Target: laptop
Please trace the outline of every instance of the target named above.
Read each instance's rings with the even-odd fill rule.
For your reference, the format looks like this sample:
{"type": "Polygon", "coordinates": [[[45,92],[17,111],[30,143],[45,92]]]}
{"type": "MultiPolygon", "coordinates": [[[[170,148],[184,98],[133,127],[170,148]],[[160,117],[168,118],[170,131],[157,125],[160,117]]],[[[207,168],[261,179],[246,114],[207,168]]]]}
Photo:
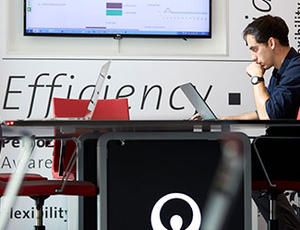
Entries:
{"type": "Polygon", "coordinates": [[[202,97],[196,89],[192,84],[193,83],[187,83],[179,86],[180,88],[191,103],[194,107],[195,109],[200,115],[203,120],[217,120],[217,118],[213,112],[202,97]]]}
{"type": "MultiPolygon", "coordinates": [[[[44,120],[90,120],[92,117],[95,111],[96,106],[101,90],[103,87],[105,80],[107,77],[108,72],[111,62],[111,60],[110,60],[104,64],[101,68],[97,79],[93,93],[91,95],[90,100],[88,105],[84,116],[78,117],[63,117],[47,118],[42,119],[44,120]]],[[[24,120],[35,120],[37,119],[28,118],[24,120]]]]}
{"type": "Polygon", "coordinates": [[[85,117],[89,118],[90,120],[93,115],[97,102],[98,99],[102,88],[103,88],[104,82],[107,76],[108,71],[110,66],[111,61],[110,60],[104,64],[101,69],[99,75],[93,92],[91,96],[90,101],[87,108],[87,113],[85,117]]]}

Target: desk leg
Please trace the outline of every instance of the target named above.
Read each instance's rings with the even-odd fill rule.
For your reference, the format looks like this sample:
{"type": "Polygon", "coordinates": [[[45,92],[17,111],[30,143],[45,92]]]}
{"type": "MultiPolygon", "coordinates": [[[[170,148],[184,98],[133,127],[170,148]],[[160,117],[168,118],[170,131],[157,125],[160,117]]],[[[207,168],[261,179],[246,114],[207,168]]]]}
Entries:
{"type": "MultiPolygon", "coordinates": [[[[96,156],[97,150],[97,139],[85,139],[83,142],[83,150],[80,151],[78,162],[78,179],[93,182],[91,183],[97,184],[97,154],[96,156]]],[[[79,197],[79,230],[90,229],[97,229],[97,197],[79,197]]]]}

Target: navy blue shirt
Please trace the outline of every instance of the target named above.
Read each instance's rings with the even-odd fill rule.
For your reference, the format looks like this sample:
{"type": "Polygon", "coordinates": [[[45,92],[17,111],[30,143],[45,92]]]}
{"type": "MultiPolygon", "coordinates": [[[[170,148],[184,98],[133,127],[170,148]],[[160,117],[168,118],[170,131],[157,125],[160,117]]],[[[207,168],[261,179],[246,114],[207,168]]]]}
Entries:
{"type": "Polygon", "coordinates": [[[294,48],[291,48],[282,64],[279,69],[274,68],[269,84],[267,89],[270,96],[266,103],[266,110],[268,114],[270,119],[296,119],[298,111],[300,104],[300,56],[294,48]]]}

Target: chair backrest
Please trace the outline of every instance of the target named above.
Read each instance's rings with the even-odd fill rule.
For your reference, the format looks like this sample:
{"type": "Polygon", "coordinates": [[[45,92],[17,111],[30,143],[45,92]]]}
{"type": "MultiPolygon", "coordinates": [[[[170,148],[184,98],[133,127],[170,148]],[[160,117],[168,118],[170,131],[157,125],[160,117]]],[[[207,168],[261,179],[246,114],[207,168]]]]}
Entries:
{"type": "MultiPolygon", "coordinates": [[[[128,98],[123,98],[121,99],[114,99],[98,100],[96,105],[95,110],[91,119],[94,120],[129,120],[129,115],[128,98]]],[[[62,117],[60,118],[69,117],[83,117],[86,113],[86,109],[90,100],[82,99],[84,100],[75,99],[53,98],[53,108],[54,118],[62,117]]],[[[52,167],[52,174],[54,178],[61,178],[62,175],[59,171],[59,157],[61,150],[61,141],[55,141],[54,144],[53,160],[52,167]]],[[[66,141],[64,153],[62,160],[63,167],[63,171],[65,170],[68,163],[75,149],[75,143],[72,141],[66,141]]],[[[70,179],[75,179],[76,167],[74,167],[71,171],[70,179]]]]}
{"type": "MultiPolygon", "coordinates": [[[[128,98],[123,98],[121,99],[114,99],[98,100],[92,119],[93,120],[129,120],[128,98]]],[[[83,99],[84,100],[75,99],[53,98],[53,109],[54,117],[82,117],[85,115],[87,106],[88,106],[89,100],[83,99]]]]}
{"type": "MultiPolygon", "coordinates": [[[[298,154],[300,146],[300,131],[299,127],[295,126],[291,127],[283,126],[278,126],[274,127],[269,127],[267,130],[267,135],[260,136],[256,137],[252,143],[253,150],[252,161],[252,169],[252,181],[261,181],[266,179],[265,174],[263,170],[260,162],[262,162],[267,173],[271,180],[290,180],[299,181],[300,177],[298,171],[298,163],[300,159],[300,155],[298,154]],[[256,155],[259,154],[259,157],[256,155]],[[283,171],[283,167],[285,168],[283,171]]],[[[300,120],[300,109],[299,107],[297,118],[297,120],[300,120]]]]}

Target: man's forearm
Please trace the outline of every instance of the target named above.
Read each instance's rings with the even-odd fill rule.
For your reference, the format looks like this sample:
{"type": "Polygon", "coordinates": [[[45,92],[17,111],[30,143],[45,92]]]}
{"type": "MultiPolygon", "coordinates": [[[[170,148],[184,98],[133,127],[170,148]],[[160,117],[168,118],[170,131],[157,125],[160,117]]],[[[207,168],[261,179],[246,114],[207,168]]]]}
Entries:
{"type": "Polygon", "coordinates": [[[253,112],[245,113],[240,115],[234,116],[230,116],[219,118],[221,120],[258,120],[259,118],[256,112],[255,111],[253,112]]]}
{"type": "Polygon", "coordinates": [[[263,82],[253,86],[255,102],[258,115],[258,118],[262,120],[268,120],[270,119],[268,114],[266,110],[266,103],[267,101],[270,97],[265,86],[263,82]]]}

